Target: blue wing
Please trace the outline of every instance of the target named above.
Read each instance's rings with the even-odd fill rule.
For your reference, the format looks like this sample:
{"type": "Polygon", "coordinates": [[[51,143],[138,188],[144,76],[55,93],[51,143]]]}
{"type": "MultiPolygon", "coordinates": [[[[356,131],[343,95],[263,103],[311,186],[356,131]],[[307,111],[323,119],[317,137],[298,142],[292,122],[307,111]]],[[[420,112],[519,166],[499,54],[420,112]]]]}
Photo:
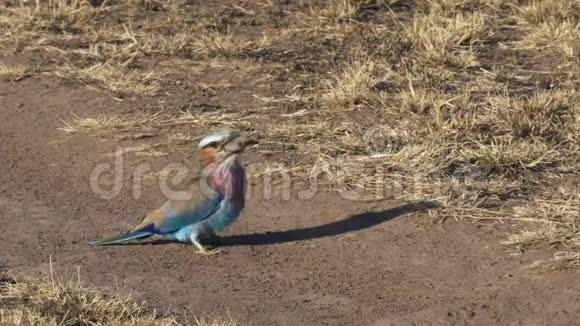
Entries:
{"type": "Polygon", "coordinates": [[[203,197],[199,202],[195,202],[195,200],[169,201],[160,208],[151,213],[136,227],[131,231],[125,234],[110,238],[91,242],[90,244],[97,245],[104,245],[115,244],[137,239],[144,238],[154,235],[166,235],[171,234],[183,228],[207,219],[219,210],[224,199],[223,195],[217,192],[203,197]]]}
{"type": "Polygon", "coordinates": [[[164,234],[174,232],[186,226],[200,222],[208,218],[218,210],[224,198],[220,193],[216,192],[208,197],[204,197],[202,201],[195,203],[180,203],[170,202],[155,213],[150,214],[151,217],[149,222],[144,221],[142,230],[152,232],[155,234],[164,234]]]}
{"type": "Polygon", "coordinates": [[[239,216],[244,207],[244,204],[237,201],[223,200],[216,211],[207,218],[207,222],[211,227],[214,233],[222,232],[225,228],[236,220],[239,216]]]}
{"type": "Polygon", "coordinates": [[[166,210],[166,214],[164,220],[160,225],[156,226],[153,223],[153,231],[158,234],[163,234],[177,231],[178,230],[189,225],[200,222],[208,218],[218,210],[223,202],[224,198],[221,194],[217,193],[214,195],[207,198],[201,202],[197,203],[189,209],[178,211],[174,210],[171,206],[166,210]]]}

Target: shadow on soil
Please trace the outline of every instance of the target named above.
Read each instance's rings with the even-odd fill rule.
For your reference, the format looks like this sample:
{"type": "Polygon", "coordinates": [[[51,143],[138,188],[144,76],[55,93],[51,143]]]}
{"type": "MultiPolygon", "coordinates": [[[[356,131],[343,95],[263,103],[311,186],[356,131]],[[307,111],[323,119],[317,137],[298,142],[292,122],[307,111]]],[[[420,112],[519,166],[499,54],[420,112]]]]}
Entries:
{"type": "Polygon", "coordinates": [[[377,212],[370,212],[354,215],[346,219],[326,224],[311,227],[282,231],[230,236],[220,238],[219,242],[221,246],[249,245],[267,245],[316,239],[333,236],[355,231],[363,230],[388,221],[397,217],[410,213],[437,207],[437,205],[431,202],[420,202],[404,205],[399,207],[377,212]]]}
{"type": "MultiPolygon", "coordinates": [[[[377,212],[368,212],[351,216],[343,220],[317,226],[281,231],[229,236],[212,239],[208,239],[208,244],[220,246],[256,245],[268,245],[316,239],[340,235],[350,232],[366,229],[404,215],[415,212],[427,210],[432,208],[439,207],[436,203],[425,201],[422,202],[412,203],[394,208],[377,212]]],[[[175,241],[159,239],[154,241],[120,243],[115,245],[119,246],[148,245],[159,245],[175,243],[175,241]]]]}

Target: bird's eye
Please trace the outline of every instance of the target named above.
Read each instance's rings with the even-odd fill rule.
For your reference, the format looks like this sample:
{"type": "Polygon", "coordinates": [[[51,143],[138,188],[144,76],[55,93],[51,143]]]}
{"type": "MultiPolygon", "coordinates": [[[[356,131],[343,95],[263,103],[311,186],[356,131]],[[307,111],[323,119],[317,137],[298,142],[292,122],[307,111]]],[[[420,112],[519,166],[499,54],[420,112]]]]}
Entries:
{"type": "Polygon", "coordinates": [[[217,146],[217,142],[210,142],[210,143],[205,146],[207,147],[216,148],[217,146]]]}

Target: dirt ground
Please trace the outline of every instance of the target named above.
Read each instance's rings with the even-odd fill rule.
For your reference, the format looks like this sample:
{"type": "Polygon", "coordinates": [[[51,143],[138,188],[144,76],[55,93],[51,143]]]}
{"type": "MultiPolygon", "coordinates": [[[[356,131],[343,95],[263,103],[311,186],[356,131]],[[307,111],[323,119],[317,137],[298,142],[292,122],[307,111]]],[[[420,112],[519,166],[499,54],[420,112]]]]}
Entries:
{"type": "MultiPolygon", "coordinates": [[[[418,207],[394,201],[354,204],[330,192],[322,192],[309,201],[273,199],[252,199],[239,223],[230,229],[224,239],[224,254],[210,257],[195,255],[193,247],[179,244],[150,244],[95,248],[85,245],[87,241],[125,229],[164,200],[151,186],[139,200],[132,199],[128,190],[112,200],[101,200],[90,190],[88,176],[96,163],[111,160],[102,156],[113,151],[116,143],[87,136],[66,137],[57,129],[68,115],[120,110],[122,103],[79,86],[71,86],[49,77],[33,77],[18,83],[0,83],[0,178],[1,268],[28,273],[46,269],[50,258],[60,276],[74,276],[78,272],[83,280],[106,289],[120,289],[148,302],[162,314],[217,316],[227,314],[243,325],[573,325],[580,317],[580,285],[575,271],[546,271],[526,268],[538,260],[549,258],[558,248],[547,246],[519,253],[514,248],[500,245],[512,226],[507,224],[491,224],[450,221],[432,226],[428,213],[418,207]]],[[[195,162],[191,148],[184,148],[153,160],[158,163],[186,158],[195,162]]]]}

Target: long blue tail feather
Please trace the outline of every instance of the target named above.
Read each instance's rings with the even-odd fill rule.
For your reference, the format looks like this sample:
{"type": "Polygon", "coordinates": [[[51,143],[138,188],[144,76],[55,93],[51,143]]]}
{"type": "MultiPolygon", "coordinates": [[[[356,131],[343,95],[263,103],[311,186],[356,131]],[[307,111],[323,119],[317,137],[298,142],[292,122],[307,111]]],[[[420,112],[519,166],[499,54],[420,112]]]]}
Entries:
{"type": "Polygon", "coordinates": [[[122,243],[127,241],[139,239],[146,238],[153,235],[153,233],[152,232],[142,231],[133,231],[126,234],[106,239],[98,240],[90,242],[88,243],[91,245],[109,245],[122,243]]]}

